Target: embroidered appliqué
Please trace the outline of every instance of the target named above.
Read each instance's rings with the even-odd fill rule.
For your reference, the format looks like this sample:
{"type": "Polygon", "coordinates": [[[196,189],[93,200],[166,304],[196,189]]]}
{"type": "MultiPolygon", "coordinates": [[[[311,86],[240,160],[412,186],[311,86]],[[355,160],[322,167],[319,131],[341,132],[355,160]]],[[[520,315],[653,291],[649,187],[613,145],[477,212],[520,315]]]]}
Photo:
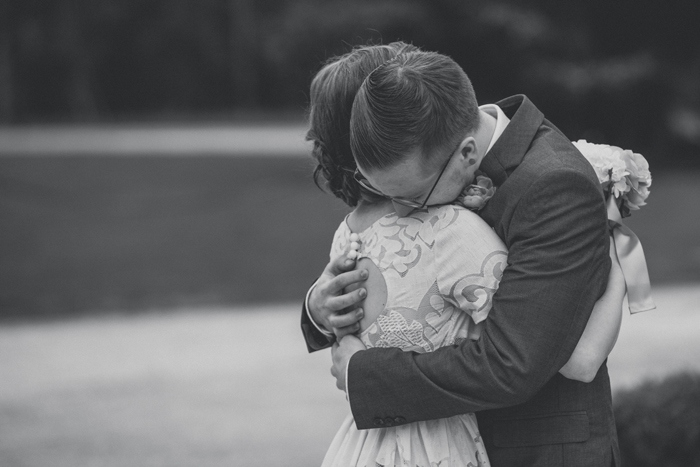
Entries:
{"type": "Polygon", "coordinates": [[[389,347],[400,348],[405,350],[417,347],[421,348],[426,352],[433,351],[433,346],[424,337],[422,324],[416,320],[409,320],[396,310],[391,310],[388,315],[383,314],[378,317],[376,322],[379,328],[380,338],[375,342],[375,347],[389,347]]]}
{"type": "Polygon", "coordinates": [[[494,251],[487,256],[482,263],[480,273],[467,275],[458,280],[451,289],[450,296],[455,302],[458,307],[468,313],[472,318],[477,323],[484,319],[490,310],[492,305],[492,297],[497,289],[507,263],[507,253],[504,251],[494,251]]]}

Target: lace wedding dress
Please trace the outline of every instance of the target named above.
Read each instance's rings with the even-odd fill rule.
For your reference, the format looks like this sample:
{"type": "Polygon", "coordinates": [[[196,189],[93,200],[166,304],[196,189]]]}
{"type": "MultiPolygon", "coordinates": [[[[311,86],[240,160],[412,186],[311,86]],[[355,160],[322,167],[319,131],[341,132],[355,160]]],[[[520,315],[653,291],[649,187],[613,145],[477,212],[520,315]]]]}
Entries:
{"type": "MultiPolygon", "coordinates": [[[[478,337],[479,330],[491,307],[491,299],[497,287],[507,260],[506,248],[492,229],[474,213],[458,206],[447,205],[414,211],[408,218],[391,214],[383,217],[359,234],[361,241],[360,258],[368,258],[377,266],[386,284],[387,297],[386,306],[374,322],[361,332],[360,338],[367,347],[396,347],[406,351],[429,352],[443,346],[454,345],[465,339],[478,337]]],[[[346,418],[336,435],[324,459],[323,467],[419,466],[423,467],[470,466],[488,467],[489,463],[478,429],[474,413],[447,418],[367,430],[357,430],[351,414],[346,418]]],[[[336,231],[331,250],[331,258],[348,251],[352,231],[344,221],[336,231]]]]}

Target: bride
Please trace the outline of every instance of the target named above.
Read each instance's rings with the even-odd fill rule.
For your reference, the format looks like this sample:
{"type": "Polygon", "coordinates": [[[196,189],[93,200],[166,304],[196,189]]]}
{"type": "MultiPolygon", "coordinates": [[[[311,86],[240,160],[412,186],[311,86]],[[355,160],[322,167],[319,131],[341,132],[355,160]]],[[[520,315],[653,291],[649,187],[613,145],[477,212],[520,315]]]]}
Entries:
{"type": "MultiPolygon", "coordinates": [[[[357,336],[366,347],[396,347],[406,351],[430,352],[440,347],[454,345],[465,339],[477,339],[491,307],[491,300],[507,264],[507,249],[494,231],[475,213],[457,204],[434,206],[408,200],[384,198],[360,177],[350,151],[349,126],[353,98],[366,76],[376,67],[396,56],[417,48],[399,42],[386,45],[360,47],[327,63],[313,79],[310,95],[310,128],[306,137],[314,143],[313,154],[318,164],[314,173],[315,180],[354,209],[338,227],[332,242],[331,258],[349,258],[357,261],[357,269],[368,277],[357,293],[364,297],[358,323],[336,331],[338,340],[349,331],[357,331],[357,336]],[[398,216],[396,206],[411,212],[406,216],[398,216]]],[[[405,420],[383,419],[375,421],[376,429],[357,430],[351,414],[342,424],[324,458],[323,466],[490,466],[474,414],[469,413],[446,418],[405,424],[405,420]]],[[[559,372],[568,378],[584,381],[597,371],[614,345],[620,326],[622,301],[625,291],[623,277],[613,254],[613,263],[607,291],[596,304],[584,333],[570,360],[559,372]]],[[[440,181],[441,172],[432,188],[440,181]]]]}

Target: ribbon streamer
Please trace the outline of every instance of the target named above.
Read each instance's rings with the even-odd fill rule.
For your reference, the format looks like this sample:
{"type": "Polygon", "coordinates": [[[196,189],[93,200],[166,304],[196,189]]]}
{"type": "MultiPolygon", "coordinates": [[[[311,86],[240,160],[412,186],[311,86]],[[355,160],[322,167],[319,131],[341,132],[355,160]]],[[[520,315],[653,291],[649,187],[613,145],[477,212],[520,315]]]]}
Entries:
{"type": "Polygon", "coordinates": [[[651,289],[645,256],[639,239],[629,228],[622,223],[622,217],[616,202],[614,195],[610,194],[607,204],[607,213],[617,255],[626,283],[629,309],[631,314],[656,309],[656,306],[651,296],[651,289]]]}

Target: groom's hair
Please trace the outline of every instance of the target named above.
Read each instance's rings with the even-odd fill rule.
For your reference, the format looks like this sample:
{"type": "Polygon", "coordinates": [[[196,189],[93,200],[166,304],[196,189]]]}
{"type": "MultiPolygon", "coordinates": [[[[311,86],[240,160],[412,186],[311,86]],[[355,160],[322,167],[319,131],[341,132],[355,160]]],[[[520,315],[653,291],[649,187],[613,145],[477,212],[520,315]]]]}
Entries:
{"type": "MultiPolygon", "coordinates": [[[[460,66],[449,57],[433,52],[417,51],[400,55],[376,68],[364,81],[354,100],[350,125],[351,129],[350,140],[353,154],[359,166],[367,170],[387,168],[399,163],[410,151],[419,148],[424,157],[439,150],[447,150],[455,148],[463,138],[477,129],[479,124],[479,112],[476,97],[470,80],[460,66]]],[[[425,160],[426,167],[445,162],[425,160]]]]}
{"type": "Polygon", "coordinates": [[[376,45],[360,46],[343,55],[331,58],[315,76],[310,87],[309,129],[305,138],[313,143],[312,154],[317,163],[314,173],[314,180],[319,187],[324,187],[351,207],[356,206],[359,200],[364,198],[372,200],[377,197],[359,186],[353,175],[356,168],[350,145],[350,122],[352,106],[356,93],[366,78],[376,67],[400,54],[418,50],[416,46],[402,42],[395,42],[384,45],[376,45]]]}

